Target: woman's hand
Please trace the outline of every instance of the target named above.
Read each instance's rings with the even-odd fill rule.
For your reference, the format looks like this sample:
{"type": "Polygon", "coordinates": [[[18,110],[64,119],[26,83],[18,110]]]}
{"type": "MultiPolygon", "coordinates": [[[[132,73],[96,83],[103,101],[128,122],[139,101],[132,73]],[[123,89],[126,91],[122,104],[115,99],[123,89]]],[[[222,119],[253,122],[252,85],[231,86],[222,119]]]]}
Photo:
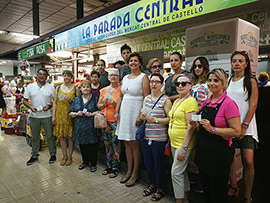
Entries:
{"type": "Polygon", "coordinates": [[[144,121],[147,120],[148,116],[149,115],[145,113],[141,113],[140,115],[140,119],[144,121]]]}
{"type": "Polygon", "coordinates": [[[177,155],[177,160],[181,162],[185,160],[186,152],[187,151],[182,148],[180,148],[177,155]]]}
{"type": "Polygon", "coordinates": [[[76,116],[83,116],[85,114],[81,111],[78,111],[76,114],[76,116]]]}
{"type": "Polygon", "coordinates": [[[141,125],[141,121],[142,121],[140,117],[140,114],[136,119],[135,125],[138,127],[141,125]]]}
{"type": "Polygon", "coordinates": [[[241,133],[239,139],[243,139],[246,134],[247,128],[247,126],[243,124],[242,123],[241,129],[241,133]]]}
{"type": "Polygon", "coordinates": [[[115,121],[118,122],[119,122],[119,113],[117,112],[115,112],[114,117],[115,121]]]}
{"type": "Polygon", "coordinates": [[[90,112],[86,112],[84,115],[87,117],[90,117],[94,115],[90,112]]]}
{"type": "Polygon", "coordinates": [[[55,125],[56,125],[56,119],[53,115],[52,120],[52,124],[55,125]]]}
{"type": "Polygon", "coordinates": [[[73,101],[70,97],[64,96],[64,100],[65,100],[70,103],[73,101]]]}
{"type": "Polygon", "coordinates": [[[107,99],[107,102],[112,105],[115,106],[116,104],[113,99],[107,99]]]}
{"type": "Polygon", "coordinates": [[[205,119],[202,119],[200,122],[200,123],[202,126],[202,128],[203,126],[205,130],[209,132],[211,132],[211,129],[212,127],[209,120],[205,119]]]}
{"type": "Polygon", "coordinates": [[[196,121],[190,120],[189,124],[194,128],[199,128],[199,123],[196,121]]]}

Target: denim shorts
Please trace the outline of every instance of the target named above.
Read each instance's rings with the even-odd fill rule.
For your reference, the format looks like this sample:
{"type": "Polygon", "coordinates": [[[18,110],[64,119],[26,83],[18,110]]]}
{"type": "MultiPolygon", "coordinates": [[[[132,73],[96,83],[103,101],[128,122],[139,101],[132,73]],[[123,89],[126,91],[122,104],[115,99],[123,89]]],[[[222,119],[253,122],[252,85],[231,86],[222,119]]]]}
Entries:
{"type": "Polygon", "coordinates": [[[236,148],[245,149],[258,149],[258,144],[256,140],[250,135],[245,135],[243,139],[239,140],[241,139],[234,139],[233,138],[234,142],[236,148]]]}

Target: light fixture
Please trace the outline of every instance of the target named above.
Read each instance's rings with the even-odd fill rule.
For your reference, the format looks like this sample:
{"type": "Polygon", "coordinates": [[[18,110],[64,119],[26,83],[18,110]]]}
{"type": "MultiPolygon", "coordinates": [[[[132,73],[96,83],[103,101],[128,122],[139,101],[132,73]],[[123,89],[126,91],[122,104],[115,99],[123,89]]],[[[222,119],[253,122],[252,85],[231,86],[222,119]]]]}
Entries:
{"type": "Polygon", "coordinates": [[[27,38],[31,38],[31,39],[35,38],[39,38],[39,36],[35,35],[21,33],[8,31],[9,30],[0,30],[0,34],[4,34],[7,35],[20,37],[27,38]]]}
{"type": "Polygon", "coordinates": [[[67,51],[57,51],[59,52],[48,53],[47,55],[49,56],[60,57],[67,58],[72,56],[72,53],[67,51]]]}

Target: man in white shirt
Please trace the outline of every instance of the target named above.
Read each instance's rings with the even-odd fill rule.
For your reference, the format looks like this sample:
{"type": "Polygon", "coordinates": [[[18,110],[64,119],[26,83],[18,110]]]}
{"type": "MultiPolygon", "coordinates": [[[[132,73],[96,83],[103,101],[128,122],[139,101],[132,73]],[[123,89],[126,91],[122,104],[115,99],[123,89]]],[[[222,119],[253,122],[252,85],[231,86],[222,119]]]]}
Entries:
{"type": "Polygon", "coordinates": [[[52,106],[52,101],[54,98],[54,94],[55,90],[53,86],[46,82],[48,75],[48,71],[44,68],[40,68],[37,72],[37,81],[29,85],[26,89],[24,95],[24,104],[31,109],[30,118],[29,117],[31,132],[32,130],[32,155],[26,165],[31,165],[38,160],[40,144],[40,135],[41,125],[44,129],[47,137],[49,152],[51,157],[50,158],[49,163],[54,163],[56,160],[56,150],[55,139],[53,135],[52,114],[51,108],[52,106]],[[32,101],[29,104],[29,98],[32,101]]]}
{"type": "Polygon", "coordinates": [[[16,87],[17,85],[18,78],[16,75],[13,79],[12,81],[11,79],[10,86],[12,87],[16,87]]]}

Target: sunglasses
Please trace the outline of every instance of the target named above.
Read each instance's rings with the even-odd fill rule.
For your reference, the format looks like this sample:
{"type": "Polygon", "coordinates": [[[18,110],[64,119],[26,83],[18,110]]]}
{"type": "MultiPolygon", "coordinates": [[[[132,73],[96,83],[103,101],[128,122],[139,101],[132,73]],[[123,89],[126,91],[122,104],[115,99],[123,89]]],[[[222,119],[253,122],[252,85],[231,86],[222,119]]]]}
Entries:
{"type": "Polygon", "coordinates": [[[175,82],[176,87],[177,86],[181,86],[180,85],[183,87],[184,87],[188,84],[186,83],[191,84],[193,83],[189,82],[175,82]]]}
{"type": "Polygon", "coordinates": [[[162,65],[153,65],[152,68],[154,69],[159,68],[160,70],[161,66],[162,65]]]}
{"type": "Polygon", "coordinates": [[[203,68],[204,67],[200,64],[198,65],[194,65],[193,67],[195,70],[197,66],[199,69],[203,68]]]}

